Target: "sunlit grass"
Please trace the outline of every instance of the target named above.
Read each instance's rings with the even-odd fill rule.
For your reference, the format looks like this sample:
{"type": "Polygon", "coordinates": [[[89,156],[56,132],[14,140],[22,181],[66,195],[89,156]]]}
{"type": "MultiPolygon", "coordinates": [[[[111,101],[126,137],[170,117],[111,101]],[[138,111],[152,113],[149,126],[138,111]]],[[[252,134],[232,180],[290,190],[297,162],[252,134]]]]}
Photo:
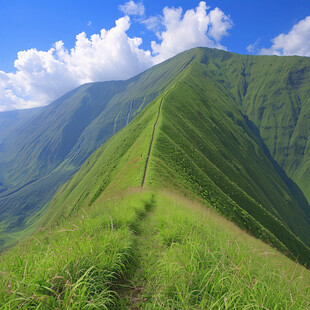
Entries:
{"type": "Polygon", "coordinates": [[[181,200],[174,196],[157,195],[157,208],[153,215],[152,222],[148,222],[149,242],[157,244],[147,258],[153,257],[153,268],[144,268],[148,272],[143,276],[146,280],[144,294],[148,301],[143,307],[147,309],[193,309],[197,308],[202,309],[307,309],[310,305],[310,287],[309,272],[297,264],[291,261],[260,241],[248,235],[233,224],[222,219],[210,210],[205,210],[200,206],[187,201],[181,200]]]}
{"type": "Polygon", "coordinates": [[[310,307],[310,282],[309,271],[297,264],[262,242],[250,236],[232,223],[227,221],[203,204],[191,201],[171,193],[130,190],[118,197],[99,201],[87,209],[81,209],[69,219],[48,230],[40,231],[31,238],[23,242],[0,257],[0,303],[3,309],[125,309],[137,307],[146,309],[306,309],[310,307]]]}
{"type": "Polygon", "coordinates": [[[1,272],[0,285],[0,301],[4,309],[14,309],[21,307],[28,309],[52,309],[56,308],[67,309],[87,309],[98,308],[103,309],[111,306],[115,301],[117,296],[115,292],[111,291],[111,287],[116,280],[120,278],[131,258],[133,249],[135,225],[148,204],[141,200],[136,201],[134,197],[122,200],[112,200],[96,204],[86,211],[81,210],[77,215],[62,225],[55,227],[49,231],[42,231],[12,249],[0,257],[0,268],[1,272]]]}

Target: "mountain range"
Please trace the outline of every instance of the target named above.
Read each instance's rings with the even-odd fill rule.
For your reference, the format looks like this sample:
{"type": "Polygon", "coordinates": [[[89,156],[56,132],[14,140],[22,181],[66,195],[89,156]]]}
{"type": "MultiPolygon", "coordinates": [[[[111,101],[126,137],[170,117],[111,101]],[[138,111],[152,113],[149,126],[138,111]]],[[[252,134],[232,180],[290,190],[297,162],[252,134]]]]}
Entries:
{"type": "Polygon", "coordinates": [[[250,213],[261,209],[276,218],[304,242],[310,245],[310,213],[309,209],[310,191],[310,165],[308,137],[310,130],[310,110],[309,96],[310,68],[309,59],[305,57],[250,56],[234,54],[219,50],[198,48],[183,53],[127,81],[103,82],[83,85],[63,96],[48,106],[29,110],[13,111],[0,113],[0,189],[1,235],[14,234],[36,222],[39,213],[60,186],[68,180],[91,154],[132,120],[141,112],[148,109],[164,95],[167,102],[172,95],[177,97],[172,103],[166,103],[162,109],[163,128],[158,130],[154,144],[154,155],[148,161],[157,167],[158,173],[152,182],[158,186],[180,186],[195,192],[207,201],[216,200],[219,195],[213,196],[213,190],[220,191],[227,199],[228,204],[235,204],[250,213]]]}
{"type": "MultiPolygon", "coordinates": [[[[219,223],[216,229],[224,231],[233,223],[249,234],[263,241],[283,254],[305,266],[310,267],[310,143],[310,59],[306,57],[288,57],[239,55],[216,49],[196,48],[180,54],[128,80],[92,83],[80,86],[47,106],[34,109],[0,113],[0,245],[2,249],[9,247],[19,239],[37,231],[34,237],[21,246],[13,247],[12,258],[30,255],[23,251],[29,242],[31,257],[49,252],[53,243],[55,252],[63,242],[76,242],[75,247],[88,249],[90,241],[80,234],[72,239],[58,239],[58,232],[87,232],[87,237],[98,241],[98,249],[104,245],[99,242],[111,233],[123,232],[121,240],[106,246],[120,259],[112,269],[107,291],[117,285],[113,282],[121,276],[132,254],[128,249],[141,248],[140,259],[151,252],[145,240],[156,243],[163,232],[163,252],[175,245],[189,247],[192,241],[185,236],[202,229],[198,215],[191,223],[191,211],[205,214],[190,205],[194,201],[207,209],[214,210],[230,222],[219,223]],[[148,226],[153,227],[154,241],[149,241],[148,226]],[[186,204],[180,202],[176,196],[186,198],[186,204]],[[113,209],[122,205],[123,214],[113,209]],[[138,197],[133,204],[128,195],[138,197]],[[176,204],[184,214],[179,216],[176,204]],[[148,224],[141,223],[147,215],[148,224]],[[155,223],[152,216],[161,218],[155,223]],[[116,201],[114,205],[109,205],[109,201],[116,201]]],[[[92,265],[78,270],[74,269],[79,276],[77,283],[88,276],[93,267],[105,270],[99,259],[92,265]],[[81,278],[80,270],[85,272],[81,278]]],[[[38,280],[40,288],[49,290],[48,296],[58,295],[53,280],[38,280]]],[[[208,297],[199,299],[200,292],[191,302],[209,305],[208,297]]],[[[117,287],[116,291],[125,301],[129,292],[117,287]]],[[[210,233],[204,229],[198,242],[197,248],[210,233]]],[[[216,250],[225,256],[232,249],[216,250]]],[[[235,227],[227,230],[235,237],[235,227]]],[[[63,247],[75,250],[73,246],[66,243],[63,247]]],[[[61,277],[66,277],[64,269],[60,269],[61,277]]],[[[184,301],[174,287],[182,305],[184,301]]],[[[60,306],[52,300],[52,307],[60,306]]]]}

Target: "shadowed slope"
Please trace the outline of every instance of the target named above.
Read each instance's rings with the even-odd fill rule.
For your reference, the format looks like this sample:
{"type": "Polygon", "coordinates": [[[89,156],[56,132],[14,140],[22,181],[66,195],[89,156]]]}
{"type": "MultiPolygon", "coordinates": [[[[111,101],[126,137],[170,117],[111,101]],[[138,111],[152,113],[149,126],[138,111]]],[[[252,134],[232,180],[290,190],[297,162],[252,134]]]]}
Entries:
{"type": "Polygon", "coordinates": [[[204,74],[218,84],[222,85],[236,103],[241,106],[243,112],[258,128],[261,137],[268,148],[271,155],[285,171],[289,177],[293,179],[303,191],[309,202],[310,200],[310,146],[309,142],[310,126],[310,57],[287,56],[289,57],[239,55],[216,50],[203,49],[204,55],[201,61],[207,69],[204,74]]]}

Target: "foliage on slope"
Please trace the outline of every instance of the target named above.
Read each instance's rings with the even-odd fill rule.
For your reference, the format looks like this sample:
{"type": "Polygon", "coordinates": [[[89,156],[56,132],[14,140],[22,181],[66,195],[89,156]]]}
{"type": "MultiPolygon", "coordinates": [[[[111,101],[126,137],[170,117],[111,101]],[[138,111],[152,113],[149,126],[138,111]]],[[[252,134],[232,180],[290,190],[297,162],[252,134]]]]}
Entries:
{"type": "Polygon", "coordinates": [[[300,255],[303,263],[310,262],[310,249],[291,232],[295,233],[308,243],[310,239],[307,218],[293,195],[264,152],[261,143],[252,132],[237,107],[230,103],[230,98],[205,77],[193,63],[192,68],[182,81],[179,81],[166,98],[162,106],[160,120],[156,135],[147,177],[147,184],[156,187],[168,186],[172,184],[177,189],[184,188],[199,195],[209,202],[223,214],[233,220],[256,236],[274,244],[284,252],[288,249],[295,257],[300,255]],[[271,232],[276,238],[265,235],[265,229],[271,232]]]}
{"type": "Polygon", "coordinates": [[[231,98],[241,107],[243,112],[256,127],[271,155],[285,171],[289,177],[293,179],[303,191],[310,202],[310,145],[309,141],[310,127],[310,57],[287,56],[289,57],[239,55],[223,51],[208,49],[201,49],[204,55],[200,64],[206,68],[204,74],[214,82],[222,87],[231,98]]]}
{"type": "Polygon", "coordinates": [[[176,194],[157,191],[144,192],[136,189],[107,200],[103,197],[89,207],[73,211],[71,217],[46,230],[42,230],[2,255],[0,259],[0,304],[2,309],[26,308],[31,309],[48,309],[52,308],[65,309],[126,309],[130,308],[153,309],[163,308],[168,309],[251,309],[255,308],[280,309],[307,309],[309,305],[309,271],[285,257],[267,245],[248,235],[231,223],[225,220],[204,205],[187,200],[176,194]]]}
{"type": "Polygon", "coordinates": [[[169,60],[127,81],[116,81],[86,84],[60,98],[48,106],[27,111],[16,111],[0,113],[0,239],[0,248],[14,241],[8,234],[17,236],[27,233],[30,219],[51,199],[56,190],[70,178],[93,152],[140,113],[146,105],[162,92],[192,59],[185,54],[177,58],[169,60]]]}
{"type": "MultiPolygon", "coordinates": [[[[8,242],[8,233],[18,236],[23,228],[27,230],[32,218],[48,201],[59,185],[63,184],[81,165],[89,155],[110,137],[122,128],[138,114],[151,101],[167,87],[192,62],[199,63],[200,69],[208,84],[202,87],[208,87],[210,93],[221,92],[220,96],[239,108],[246,119],[247,124],[264,143],[264,152],[269,151],[270,161],[275,160],[285,171],[300,187],[308,198],[310,185],[309,172],[309,120],[310,114],[309,91],[310,67],[308,58],[298,57],[279,57],[239,55],[213,49],[204,48],[187,51],[127,81],[97,83],[85,85],[67,94],[47,107],[24,111],[16,111],[0,113],[0,213],[4,219],[1,224],[1,244],[8,242]]],[[[278,168],[278,172],[295,197],[308,218],[310,217],[309,205],[295,184],[278,168]]],[[[273,205],[281,205],[281,212],[277,215],[282,217],[282,210],[288,209],[274,200],[273,205]]],[[[227,117],[233,116],[229,107],[227,117]]],[[[286,222],[290,220],[286,214],[286,222]]],[[[297,225],[293,223],[290,228],[297,225]]]]}
{"type": "Polygon", "coordinates": [[[154,122],[158,111],[158,101],[156,100],[151,104],[127,126],[114,136],[100,148],[84,163],[79,171],[64,185],[59,189],[50,203],[48,211],[43,220],[42,226],[50,226],[60,221],[63,217],[67,218],[76,210],[87,207],[97,200],[103,192],[113,192],[130,187],[139,187],[142,182],[143,174],[154,122]]]}
{"type": "Polygon", "coordinates": [[[175,194],[157,192],[155,196],[155,203],[148,216],[141,222],[137,245],[138,252],[137,259],[137,264],[131,272],[128,283],[131,289],[121,296],[127,297],[128,308],[140,307],[144,309],[307,309],[309,305],[309,282],[308,271],[290,261],[278,252],[240,230],[233,224],[226,221],[203,205],[185,199],[175,194]],[[141,292],[137,297],[136,290],[141,292]]]}
{"type": "Polygon", "coordinates": [[[95,205],[79,213],[50,230],[42,230],[1,256],[0,261],[1,276],[0,281],[0,303],[1,309],[15,309],[19,308],[36,309],[110,309],[115,302],[117,296],[112,287],[128,266],[134,251],[134,229],[138,220],[146,211],[148,205],[152,203],[151,194],[145,194],[143,199],[137,199],[132,196],[117,202],[111,201],[95,205]]]}
{"type": "Polygon", "coordinates": [[[263,145],[248,126],[238,106],[233,105],[230,97],[205,76],[197,64],[193,63],[171,85],[169,89],[148,105],[140,115],[89,158],[78,173],[56,193],[43,223],[48,225],[59,220],[62,216],[69,217],[73,209],[85,207],[92,203],[105,191],[141,185],[147,161],[146,186],[165,187],[173,186],[178,190],[183,189],[201,197],[210,203],[227,217],[256,236],[270,243],[291,257],[299,257],[300,263],[310,263],[310,250],[303,242],[309,242],[309,225],[303,211],[299,206],[296,198],[264,152],[263,145]],[[155,137],[152,149],[149,148],[153,136],[155,137]],[[153,128],[159,114],[159,124],[153,128]],[[299,240],[296,235],[300,237],[304,241],[299,240]]]}
{"type": "Polygon", "coordinates": [[[189,65],[180,80],[172,82],[170,88],[150,104],[134,120],[94,153],[81,168],[57,193],[49,207],[42,230],[31,238],[1,256],[0,261],[1,279],[0,294],[4,309],[14,309],[19,306],[31,308],[117,308],[140,307],[148,309],[169,308],[201,309],[242,308],[274,308],[307,309],[309,305],[309,272],[270,247],[249,236],[231,223],[206,210],[206,204],[200,205],[161,192],[132,194],[123,200],[118,191],[131,187],[141,186],[148,154],[149,155],[145,186],[167,187],[170,183],[179,191],[200,196],[228,218],[236,221],[238,225],[283,251],[290,250],[295,257],[297,249],[302,263],[309,259],[308,249],[282,223],[287,215],[273,199],[294,203],[295,197],[265,154],[261,142],[248,126],[240,111],[229,102],[231,98],[204,78],[199,69],[192,71],[189,65]],[[264,179],[267,172],[271,179],[264,179]],[[158,124],[154,127],[158,115],[158,124]],[[152,136],[154,140],[150,150],[152,136]]]}

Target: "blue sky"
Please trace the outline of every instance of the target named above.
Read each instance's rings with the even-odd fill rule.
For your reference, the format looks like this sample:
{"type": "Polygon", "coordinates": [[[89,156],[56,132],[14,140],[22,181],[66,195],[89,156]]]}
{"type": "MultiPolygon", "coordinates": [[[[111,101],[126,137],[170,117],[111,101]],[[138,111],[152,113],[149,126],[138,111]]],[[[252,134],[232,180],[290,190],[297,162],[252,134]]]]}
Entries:
{"type": "Polygon", "coordinates": [[[90,0],[86,1],[70,0],[54,1],[40,0],[12,0],[8,1],[0,0],[0,111],[21,108],[27,108],[46,104],[81,83],[102,80],[127,78],[185,49],[200,45],[225,49],[229,51],[244,54],[310,55],[310,17],[310,1],[306,0],[285,1],[247,0],[211,0],[203,2],[197,1],[175,1],[169,0],[147,1],[120,1],[90,0]],[[100,34],[101,29],[109,30],[115,27],[115,22],[120,19],[116,36],[111,32],[109,38],[100,37],[95,43],[89,38],[95,34],[100,34]],[[72,54],[71,49],[75,47],[78,41],[81,47],[72,54]],[[141,38],[132,47],[131,40],[135,37],[141,38]],[[56,52],[52,50],[58,41],[62,41],[56,52]],[[77,40],[76,35],[85,32],[85,36],[77,40]],[[183,14],[192,9],[186,21],[183,14]],[[114,44],[122,45],[115,48],[118,53],[114,53],[114,44]],[[198,19],[204,19],[203,23],[197,24],[198,19]],[[170,9],[163,13],[165,6],[170,9]],[[173,23],[178,25],[175,30],[173,23]]]}

